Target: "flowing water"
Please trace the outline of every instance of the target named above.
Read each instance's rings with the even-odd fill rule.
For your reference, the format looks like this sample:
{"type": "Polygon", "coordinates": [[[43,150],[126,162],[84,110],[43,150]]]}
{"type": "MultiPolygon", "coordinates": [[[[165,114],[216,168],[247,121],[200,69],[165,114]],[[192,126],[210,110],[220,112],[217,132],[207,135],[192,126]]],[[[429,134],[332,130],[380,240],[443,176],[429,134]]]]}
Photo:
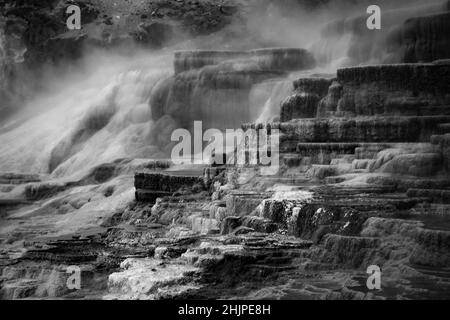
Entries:
{"type": "Polygon", "coordinates": [[[55,83],[51,91],[36,97],[8,122],[4,127],[16,123],[12,128],[0,135],[0,158],[2,171],[44,173],[54,172],[54,176],[67,176],[103,163],[126,157],[141,158],[157,156],[160,151],[156,144],[152,131],[154,127],[151,117],[149,101],[152,90],[158,82],[168,77],[171,73],[170,59],[163,55],[159,56],[150,55],[146,57],[135,57],[130,61],[124,57],[102,57],[102,62],[92,61],[81,71],[72,76],[67,76],[59,83],[55,83]]]}

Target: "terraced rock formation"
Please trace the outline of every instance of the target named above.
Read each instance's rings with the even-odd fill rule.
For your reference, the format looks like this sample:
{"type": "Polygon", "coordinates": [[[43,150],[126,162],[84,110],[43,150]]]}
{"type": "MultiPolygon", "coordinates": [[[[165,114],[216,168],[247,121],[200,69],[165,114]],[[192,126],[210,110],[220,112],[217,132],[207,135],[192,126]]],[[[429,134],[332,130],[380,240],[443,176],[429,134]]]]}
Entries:
{"type": "MultiPolygon", "coordinates": [[[[134,172],[135,202],[105,219],[99,229],[91,228],[49,238],[47,222],[62,225],[57,220],[35,221],[32,227],[14,230],[15,237],[30,239],[23,253],[12,236],[4,240],[11,244],[3,250],[2,298],[47,297],[125,299],[202,298],[353,299],[448,298],[450,290],[449,272],[450,254],[448,143],[448,92],[446,84],[437,84],[432,88],[424,83],[430,78],[409,76],[396,83],[392,76],[401,73],[448,77],[449,70],[446,64],[416,64],[401,66],[362,67],[339,70],[335,79],[308,78],[296,80],[293,85],[295,96],[313,95],[315,100],[287,98],[281,109],[281,123],[247,124],[243,128],[267,126],[281,130],[281,168],[275,176],[261,176],[258,166],[173,166],[169,162],[145,163],[124,161],[98,168],[79,181],[62,184],[41,184],[42,176],[6,175],[1,179],[4,189],[28,182],[28,200],[22,199],[0,203],[5,216],[25,201],[42,201],[75,185],[85,188],[91,184],[100,184],[98,199],[115,195],[115,175],[134,172]],[[81,267],[85,289],[80,291],[67,290],[65,268],[74,263],[81,267]],[[366,268],[376,264],[383,270],[382,291],[370,291],[366,286],[366,268]],[[47,260],[46,272],[36,272],[42,265],[47,260]],[[311,113],[303,114],[306,106],[311,113]]],[[[72,207],[84,199],[69,194],[57,201],[53,200],[47,204],[49,208],[69,202],[72,207]]]]}
{"type": "Polygon", "coordinates": [[[223,129],[237,127],[242,123],[249,120],[253,117],[249,98],[252,88],[257,84],[270,80],[284,78],[289,72],[312,69],[315,65],[314,57],[305,49],[273,48],[239,52],[235,51],[192,51],[176,53],[174,65],[175,75],[161,83],[155,88],[151,98],[152,114],[155,121],[164,116],[171,116],[183,127],[189,128],[195,120],[202,119],[204,129],[213,128],[223,129]]]}
{"type": "MultiPolygon", "coordinates": [[[[272,137],[279,130],[280,166],[274,175],[264,175],[262,166],[227,164],[177,165],[166,159],[155,160],[120,158],[68,176],[63,170],[88,138],[97,134],[113,116],[106,112],[105,119],[92,112],[49,150],[48,173],[0,173],[0,299],[48,298],[103,299],[234,299],[449,299],[450,292],[450,71],[447,30],[448,2],[434,4],[386,12],[385,23],[390,35],[367,34],[359,17],[335,22],[324,30],[323,41],[310,50],[278,48],[251,50],[220,50],[179,51],[174,54],[174,74],[162,79],[148,93],[145,113],[129,114],[119,119],[140,118],[133,124],[156,123],[152,130],[131,131],[130,143],[159,140],[159,158],[168,157],[171,145],[167,136],[176,125],[190,130],[194,120],[202,120],[205,128],[266,128],[272,137]],[[348,56],[353,67],[339,68],[335,74],[316,73],[312,69],[323,62],[329,52],[324,48],[348,34],[352,35],[348,56]],[[367,267],[377,265],[382,270],[381,291],[367,288],[367,267]],[[81,269],[81,291],[67,287],[69,266],[81,269]],[[385,60],[396,64],[358,65],[369,61],[379,52],[376,45],[388,40],[390,46],[382,48],[385,60]]],[[[180,4],[161,0],[151,14],[173,16],[182,25],[189,25],[190,17],[180,4]]],[[[229,8],[215,8],[203,3],[195,8],[229,16],[229,8]]],[[[97,155],[92,144],[89,155],[73,160],[79,167],[97,155]]],[[[207,25],[201,25],[208,29],[222,26],[225,20],[209,21],[207,25]]],[[[145,35],[135,35],[145,42],[145,35]]]]}
{"type": "MultiPolygon", "coordinates": [[[[187,281],[197,283],[201,288],[181,289],[183,281],[179,282],[181,297],[202,297],[221,291],[221,297],[260,298],[417,298],[448,297],[449,282],[450,232],[448,221],[448,152],[445,141],[449,107],[447,78],[450,74],[448,65],[439,63],[359,67],[338,70],[336,78],[308,78],[294,81],[294,95],[287,98],[281,107],[280,123],[246,124],[242,128],[263,127],[278,128],[281,132],[281,151],[282,165],[277,176],[260,176],[258,166],[226,167],[216,176],[208,175],[213,199],[189,222],[175,219],[174,229],[185,237],[191,232],[229,245],[231,252],[217,257],[208,252],[215,246],[202,243],[198,249],[190,249],[177,260],[196,254],[189,263],[204,269],[195,278],[187,281]],[[365,287],[364,273],[369,265],[379,265],[383,271],[384,290],[372,292],[365,287]],[[230,271],[237,276],[232,279],[221,279],[220,275],[230,271]],[[286,241],[294,241],[296,248],[279,246],[286,241]],[[237,253],[232,249],[235,244],[244,245],[237,253]],[[179,231],[178,223],[187,226],[186,231],[179,231]],[[271,245],[276,246],[276,257],[271,254],[271,245]],[[316,281],[305,280],[313,275],[316,281]],[[264,285],[258,285],[262,275],[264,285]]],[[[179,200],[167,197],[151,209],[160,212],[160,206],[172,211],[179,200]]],[[[157,179],[151,174],[146,174],[147,179],[157,179]]],[[[184,178],[185,184],[190,185],[189,179],[184,178]]]]}

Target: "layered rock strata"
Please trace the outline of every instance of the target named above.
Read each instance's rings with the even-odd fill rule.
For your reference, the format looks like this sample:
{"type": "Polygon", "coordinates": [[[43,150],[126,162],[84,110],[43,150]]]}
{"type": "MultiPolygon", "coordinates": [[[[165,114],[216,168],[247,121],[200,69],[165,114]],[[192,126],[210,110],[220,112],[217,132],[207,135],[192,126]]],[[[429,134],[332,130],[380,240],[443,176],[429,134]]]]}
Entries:
{"type": "Polygon", "coordinates": [[[155,202],[157,198],[174,195],[173,194],[183,188],[194,188],[198,191],[204,190],[205,188],[203,177],[195,176],[172,175],[161,173],[141,172],[135,174],[134,183],[136,190],[136,200],[141,201],[155,202]]]}

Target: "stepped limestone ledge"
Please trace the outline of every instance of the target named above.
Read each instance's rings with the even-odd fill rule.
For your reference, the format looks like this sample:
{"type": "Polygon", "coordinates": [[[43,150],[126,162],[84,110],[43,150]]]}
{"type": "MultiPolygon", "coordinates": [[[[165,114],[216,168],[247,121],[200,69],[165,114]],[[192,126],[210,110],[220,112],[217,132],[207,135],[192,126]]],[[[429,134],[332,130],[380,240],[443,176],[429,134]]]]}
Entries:
{"type": "MultiPolygon", "coordinates": [[[[297,143],[304,142],[328,142],[333,143],[358,141],[367,142],[428,142],[435,131],[437,125],[450,120],[450,116],[426,116],[422,117],[399,117],[345,118],[297,119],[287,122],[270,124],[271,128],[278,129],[281,131],[280,143],[282,151],[291,151],[296,149],[297,143]]],[[[249,128],[251,125],[244,125],[244,128],[249,128]]]]}
{"type": "Polygon", "coordinates": [[[157,198],[160,198],[166,196],[170,196],[176,192],[186,188],[190,193],[193,190],[199,191],[207,189],[206,188],[203,177],[199,176],[194,176],[172,175],[166,173],[144,172],[136,172],[134,179],[134,185],[136,189],[136,199],[139,201],[155,202],[157,198]]]}
{"type": "MultiPolygon", "coordinates": [[[[318,78],[300,79],[294,82],[295,92],[281,104],[281,121],[286,122],[293,119],[341,117],[347,118],[379,116],[394,116],[399,118],[388,122],[397,123],[405,117],[423,117],[425,122],[430,120],[430,116],[450,115],[450,93],[450,64],[445,60],[422,64],[406,64],[366,66],[338,69],[336,79],[318,78]]],[[[377,119],[373,120],[382,122],[384,118],[377,119]]]]}
{"type": "Polygon", "coordinates": [[[194,285],[189,277],[193,275],[199,269],[191,265],[180,263],[167,263],[159,259],[135,259],[131,258],[124,261],[119,265],[122,271],[111,274],[108,279],[108,286],[109,294],[104,297],[105,300],[142,300],[169,299],[181,294],[185,291],[197,289],[201,286],[194,285]]]}
{"type": "Polygon", "coordinates": [[[242,52],[222,51],[198,51],[176,52],[175,57],[175,75],[159,83],[153,91],[150,103],[153,117],[156,120],[166,115],[173,117],[182,126],[187,127],[195,120],[202,119],[204,127],[211,128],[226,128],[239,127],[242,122],[250,121],[250,92],[253,86],[266,80],[284,78],[289,72],[314,68],[315,64],[314,58],[308,51],[301,49],[262,49],[242,52]]]}
{"type": "Polygon", "coordinates": [[[174,74],[162,77],[148,94],[150,112],[144,112],[148,121],[155,120],[155,126],[144,134],[158,147],[158,159],[165,159],[171,150],[170,133],[177,128],[190,129],[194,120],[203,120],[203,128],[266,128],[271,135],[280,132],[280,164],[275,175],[265,176],[259,165],[177,165],[167,160],[123,159],[96,165],[68,178],[64,164],[76,153],[84,142],[111,121],[114,114],[100,107],[92,109],[51,151],[48,165],[52,175],[10,172],[0,174],[0,299],[53,298],[90,299],[450,299],[450,69],[447,38],[449,1],[437,1],[432,4],[382,12],[383,31],[368,32],[365,24],[367,16],[353,17],[332,23],[324,31],[322,40],[310,50],[282,48],[243,51],[185,51],[175,53],[174,74]],[[336,75],[318,74],[293,80],[294,74],[307,74],[324,60],[349,34],[345,65],[358,65],[337,70],[336,75]],[[367,290],[367,267],[378,265],[382,271],[382,290],[367,290]],[[82,270],[82,290],[68,290],[66,267],[74,265],[82,270]],[[266,104],[273,122],[257,121],[252,108],[262,111],[262,103],[275,98],[266,104]],[[415,62],[403,64],[361,65],[376,58],[377,62],[415,62]]]}
{"type": "Polygon", "coordinates": [[[181,51],[175,53],[175,61],[174,65],[176,74],[187,71],[196,69],[200,69],[206,66],[215,65],[229,61],[234,61],[244,63],[249,61],[254,63],[259,66],[261,70],[287,71],[307,69],[314,65],[314,58],[307,50],[292,48],[269,48],[265,49],[260,49],[245,51],[181,51]]]}

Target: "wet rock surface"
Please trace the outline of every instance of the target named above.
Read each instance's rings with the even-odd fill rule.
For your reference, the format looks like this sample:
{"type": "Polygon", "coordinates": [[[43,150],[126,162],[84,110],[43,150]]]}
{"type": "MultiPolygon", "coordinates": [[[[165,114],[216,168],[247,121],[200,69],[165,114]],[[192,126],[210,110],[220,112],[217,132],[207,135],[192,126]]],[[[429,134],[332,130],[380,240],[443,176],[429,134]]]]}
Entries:
{"type": "Polygon", "coordinates": [[[449,29],[448,24],[450,13],[438,14],[422,17],[412,18],[407,20],[399,32],[391,38],[397,39],[399,48],[395,48],[403,53],[403,61],[407,63],[426,61],[431,61],[440,59],[444,59],[450,55],[450,47],[448,31],[449,29]],[[433,30],[443,30],[439,32],[433,30]]]}
{"type": "MultiPolygon", "coordinates": [[[[284,129],[291,147],[282,150],[281,157],[288,157],[275,176],[266,177],[258,174],[252,166],[176,166],[167,161],[123,160],[95,168],[86,176],[76,181],[48,183],[45,176],[10,174],[0,176],[4,193],[17,195],[0,203],[2,212],[1,295],[6,299],[42,297],[124,299],[206,298],[285,299],[320,299],[447,298],[449,293],[449,244],[447,162],[443,133],[447,126],[427,126],[428,132],[405,138],[401,132],[393,143],[374,126],[370,131],[375,138],[352,131],[336,130],[336,134],[308,135],[295,119],[286,123],[268,124],[284,129]],[[381,291],[369,291],[365,285],[367,267],[378,264],[383,270],[383,287],[381,291]],[[83,290],[67,289],[67,268],[74,265],[81,269],[83,290]],[[122,204],[111,212],[103,205],[110,202],[122,204]],[[320,142],[326,136],[334,138],[336,142],[320,142]],[[19,210],[25,203],[28,211],[19,210]],[[76,225],[91,226],[79,229],[76,225]],[[306,136],[312,142],[303,142],[306,136]],[[71,191],[74,185],[79,192],[71,191]]],[[[362,128],[358,123],[390,123],[392,118],[311,118],[298,120],[320,127],[325,123],[353,121],[355,128],[362,128]]],[[[308,86],[305,80],[302,88],[325,95],[325,81],[308,86]]],[[[436,116],[438,124],[447,121],[444,115],[436,116]]]]}

